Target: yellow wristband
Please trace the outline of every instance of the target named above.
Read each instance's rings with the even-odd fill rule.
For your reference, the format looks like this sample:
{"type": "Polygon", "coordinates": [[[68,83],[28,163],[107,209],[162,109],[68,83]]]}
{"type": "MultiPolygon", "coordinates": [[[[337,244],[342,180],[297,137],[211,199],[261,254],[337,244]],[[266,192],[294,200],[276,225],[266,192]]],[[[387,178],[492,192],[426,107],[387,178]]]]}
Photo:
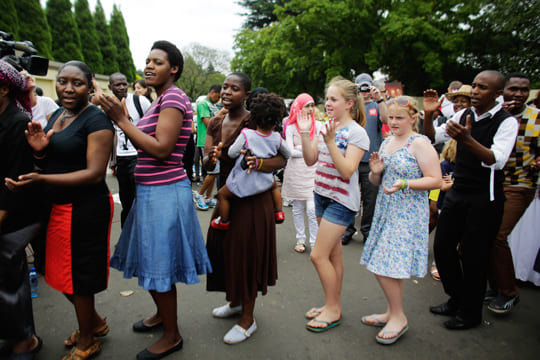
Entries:
{"type": "Polygon", "coordinates": [[[259,165],[256,170],[257,170],[257,171],[261,169],[263,164],[263,158],[259,158],[260,162],[259,161],[259,165]]]}

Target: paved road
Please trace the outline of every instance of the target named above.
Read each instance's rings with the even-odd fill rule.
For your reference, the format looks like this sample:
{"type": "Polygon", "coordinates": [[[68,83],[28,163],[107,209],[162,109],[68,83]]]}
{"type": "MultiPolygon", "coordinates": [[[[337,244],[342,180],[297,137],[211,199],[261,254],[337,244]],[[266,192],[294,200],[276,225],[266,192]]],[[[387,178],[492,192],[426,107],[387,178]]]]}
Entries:
{"type": "MultiPolygon", "coordinates": [[[[521,302],[509,316],[499,318],[485,309],[483,326],[459,333],[446,330],[441,326],[444,319],[428,313],[428,306],[445,301],[441,285],[430,278],[406,280],[404,306],[408,316],[410,330],[398,343],[388,348],[374,342],[377,329],[362,325],[360,320],[363,315],[383,311],[385,307],[384,297],[372,274],[359,264],[363,244],[357,239],[344,248],[345,274],[343,290],[343,324],[327,333],[317,334],[306,331],[303,314],[309,308],[323,303],[323,293],[308,254],[297,254],[292,249],[295,243],[291,208],[285,208],[287,221],[278,227],[278,261],[279,281],[266,296],[257,299],[255,315],[259,329],[247,342],[232,346],[222,343],[222,337],[234,323],[234,319],[213,319],[210,313],[212,308],[225,303],[223,294],[205,292],[205,277],[201,277],[201,284],[189,286],[179,285],[179,312],[181,332],[185,340],[184,349],[167,359],[419,359],[537,359],[540,351],[540,291],[536,288],[521,288],[521,302]]],[[[118,271],[111,269],[109,289],[96,296],[97,310],[107,318],[112,331],[105,339],[100,359],[134,359],[136,354],[153,341],[153,335],[138,334],[131,331],[132,323],[151,313],[154,308],[150,296],[137,285],[137,279],[125,280],[118,271]],[[133,290],[134,294],[128,297],[121,296],[120,291],[133,290]]],[[[63,340],[77,327],[73,308],[61,294],[51,289],[40,278],[40,296],[33,301],[37,331],[44,341],[44,346],[39,356],[40,360],[59,359],[64,353],[63,340]]],[[[120,233],[119,216],[120,208],[117,204],[110,243],[113,249],[120,233]]],[[[210,212],[198,212],[203,234],[206,234],[210,212]]],[[[111,192],[117,192],[116,180],[109,178],[111,192]]]]}

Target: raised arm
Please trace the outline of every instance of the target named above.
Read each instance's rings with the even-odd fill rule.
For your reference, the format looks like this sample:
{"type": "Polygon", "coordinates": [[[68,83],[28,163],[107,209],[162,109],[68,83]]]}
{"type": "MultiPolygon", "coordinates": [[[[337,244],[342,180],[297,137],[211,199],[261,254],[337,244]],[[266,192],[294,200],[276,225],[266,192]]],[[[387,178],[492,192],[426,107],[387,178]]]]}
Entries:
{"type": "Polygon", "coordinates": [[[291,125],[286,127],[286,143],[288,147],[291,152],[291,157],[296,158],[303,157],[302,150],[302,146],[300,145],[294,146],[294,131],[296,127],[291,125]]]}
{"type": "Polygon", "coordinates": [[[306,165],[311,166],[315,164],[318,160],[318,138],[316,135],[311,141],[310,136],[310,130],[312,122],[305,109],[302,109],[297,116],[297,123],[299,127],[300,131],[302,146],[302,154],[306,165]]]}
{"type": "Polygon", "coordinates": [[[443,99],[438,100],[438,95],[437,90],[429,89],[424,92],[424,99],[423,103],[424,109],[424,123],[423,125],[424,135],[428,137],[433,144],[435,141],[435,130],[433,124],[434,116],[436,112],[442,104],[443,99]]]}

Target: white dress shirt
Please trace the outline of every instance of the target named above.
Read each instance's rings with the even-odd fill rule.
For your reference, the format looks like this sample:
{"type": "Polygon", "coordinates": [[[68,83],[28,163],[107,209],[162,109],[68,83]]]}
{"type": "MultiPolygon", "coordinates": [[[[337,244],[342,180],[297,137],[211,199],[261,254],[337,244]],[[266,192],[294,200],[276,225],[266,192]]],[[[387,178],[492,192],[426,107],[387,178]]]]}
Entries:
{"type": "MultiPolygon", "coordinates": [[[[493,143],[490,148],[494,155],[495,161],[492,165],[488,165],[482,162],[482,166],[491,169],[490,184],[490,200],[494,201],[494,174],[495,170],[502,170],[504,167],[514,147],[519,126],[517,119],[511,115],[501,123],[493,139],[493,143]]],[[[502,104],[496,102],[496,105],[488,111],[478,117],[475,107],[471,108],[473,115],[473,120],[477,122],[487,118],[491,118],[502,108],[502,104]]],[[[435,144],[443,143],[451,139],[446,130],[447,123],[445,123],[435,129],[435,144]]],[[[462,109],[453,116],[449,121],[459,122],[462,116],[467,109],[462,109]]]]}

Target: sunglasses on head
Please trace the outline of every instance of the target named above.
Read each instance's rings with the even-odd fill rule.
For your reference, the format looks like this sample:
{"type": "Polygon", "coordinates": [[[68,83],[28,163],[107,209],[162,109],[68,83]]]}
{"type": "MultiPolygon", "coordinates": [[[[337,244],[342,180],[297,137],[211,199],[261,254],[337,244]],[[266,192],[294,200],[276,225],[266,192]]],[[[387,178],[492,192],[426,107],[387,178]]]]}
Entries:
{"type": "Polygon", "coordinates": [[[400,106],[404,107],[408,107],[416,113],[417,112],[418,112],[412,105],[409,99],[404,97],[400,97],[396,98],[393,98],[387,101],[387,105],[389,105],[393,103],[395,103],[400,106]]]}

